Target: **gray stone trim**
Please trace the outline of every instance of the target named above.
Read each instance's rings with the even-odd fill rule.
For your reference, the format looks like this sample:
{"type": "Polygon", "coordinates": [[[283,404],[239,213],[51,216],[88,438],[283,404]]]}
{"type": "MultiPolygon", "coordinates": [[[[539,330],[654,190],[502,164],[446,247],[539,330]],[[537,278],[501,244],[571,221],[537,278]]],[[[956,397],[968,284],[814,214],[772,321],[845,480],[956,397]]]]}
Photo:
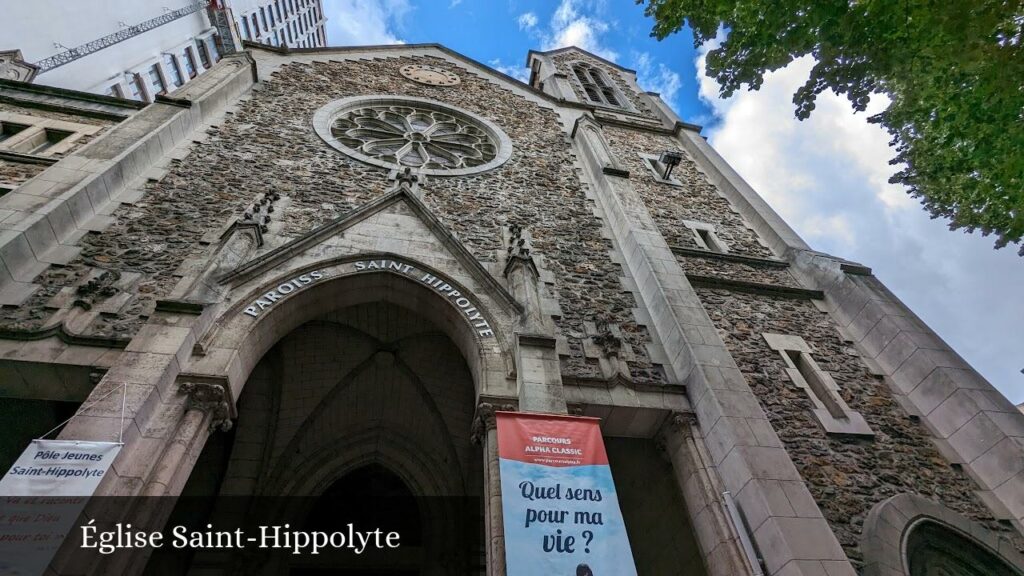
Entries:
{"type": "Polygon", "coordinates": [[[584,168],[582,175],[606,217],[614,242],[622,254],[623,266],[635,282],[639,310],[649,310],[651,335],[664,346],[670,378],[684,382],[707,443],[711,465],[720,471],[725,489],[734,494],[770,574],[854,576],[853,568],[749,386],[711,321],[644,203],[627,179],[601,177],[602,153],[600,139],[581,129],[573,140],[584,168]]]}
{"type": "Polygon", "coordinates": [[[419,199],[404,188],[398,188],[306,234],[249,261],[217,279],[220,284],[240,284],[284,262],[294,255],[337,234],[398,202],[405,201],[413,211],[477,279],[490,288],[509,309],[522,314],[522,306],[501,283],[496,280],[470,252],[431,212],[419,199]]]}
{"type": "Polygon", "coordinates": [[[975,522],[940,504],[914,494],[899,494],[876,504],[865,519],[860,544],[865,563],[863,570],[863,576],[909,576],[905,547],[908,535],[923,522],[933,522],[969,540],[1003,560],[1024,575],[1024,557],[1013,547],[1012,543],[975,522]]]}
{"type": "Polygon", "coordinates": [[[732,253],[725,253],[713,252],[706,250],[671,245],[670,248],[676,255],[687,257],[698,257],[708,259],[729,261],[756,266],[784,269],[790,266],[789,261],[743,255],[732,253]]]}
{"type": "Polygon", "coordinates": [[[57,325],[35,330],[24,330],[0,329],[0,339],[23,341],[30,341],[43,340],[51,337],[55,337],[64,344],[95,347],[123,349],[130,343],[130,339],[124,338],[83,335],[68,331],[63,322],[57,325]]]}
{"type": "Polygon", "coordinates": [[[821,368],[813,358],[811,347],[799,336],[765,333],[761,335],[772,350],[778,351],[787,366],[785,371],[791,381],[803,390],[813,405],[812,413],[824,430],[829,434],[866,436],[873,437],[874,433],[863,417],[857,412],[849,408],[839,393],[839,387],[830,374],[821,368]],[[788,352],[796,352],[800,363],[805,366],[805,370],[800,370],[788,352]]]}
{"type": "Polygon", "coordinates": [[[460,176],[474,174],[494,169],[506,162],[512,155],[512,143],[510,138],[494,123],[460,107],[424,98],[408,96],[367,95],[342,98],[331,102],[320,108],[314,115],[312,122],[315,131],[328,145],[357,160],[369,164],[390,169],[401,169],[407,167],[368,156],[338,143],[331,133],[331,126],[335,118],[347,111],[360,107],[369,106],[388,105],[407,106],[434,110],[465,119],[476,124],[495,140],[497,151],[495,158],[481,166],[448,170],[436,169],[412,169],[417,173],[435,176],[460,176]]]}
{"type": "Polygon", "coordinates": [[[824,298],[823,291],[740,280],[687,273],[687,278],[692,285],[713,288],[717,288],[741,292],[760,294],[777,297],[807,300],[820,300],[824,298]]]}

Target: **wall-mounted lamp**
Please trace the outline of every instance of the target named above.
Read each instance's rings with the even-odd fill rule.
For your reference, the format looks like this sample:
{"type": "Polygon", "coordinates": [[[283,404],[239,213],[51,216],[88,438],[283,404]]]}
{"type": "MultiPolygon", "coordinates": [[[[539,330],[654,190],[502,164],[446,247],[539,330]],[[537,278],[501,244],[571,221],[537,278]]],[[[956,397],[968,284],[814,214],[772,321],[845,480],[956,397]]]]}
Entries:
{"type": "Polygon", "coordinates": [[[678,151],[670,150],[666,150],[660,155],[659,162],[666,168],[662,177],[665,180],[669,180],[673,169],[681,163],[682,155],[678,151]]]}

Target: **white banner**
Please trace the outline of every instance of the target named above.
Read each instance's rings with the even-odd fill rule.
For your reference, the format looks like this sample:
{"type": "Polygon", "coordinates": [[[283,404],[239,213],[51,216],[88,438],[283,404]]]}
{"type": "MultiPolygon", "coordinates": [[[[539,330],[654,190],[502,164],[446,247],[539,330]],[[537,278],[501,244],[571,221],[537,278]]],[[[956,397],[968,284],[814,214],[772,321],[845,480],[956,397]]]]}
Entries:
{"type": "Polygon", "coordinates": [[[122,444],[109,442],[46,440],[34,440],[0,481],[0,574],[35,576],[44,572],[90,497],[94,492],[120,450],[122,444]]]}

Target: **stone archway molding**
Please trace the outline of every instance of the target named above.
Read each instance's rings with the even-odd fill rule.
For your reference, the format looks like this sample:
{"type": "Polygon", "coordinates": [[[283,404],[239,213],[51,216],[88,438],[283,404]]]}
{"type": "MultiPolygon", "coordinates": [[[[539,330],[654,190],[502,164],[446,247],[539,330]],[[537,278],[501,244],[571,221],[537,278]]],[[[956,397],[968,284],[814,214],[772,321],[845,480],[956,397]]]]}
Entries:
{"type": "Polygon", "coordinates": [[[361,253],[316,262],[249,283],[217,314],[217,318],[196,345],[199,355],[193,357],[186,371],[190,373],[226,376],[230,380],[232,397],[238,398],[251,371],[267,351],[282,337],[302,324],[335,309],[378,300],[413,308],[447,334],[461,351],[473,375],[478,394],[488,391],[487,379],[496,383],[514,372],[511,331],[516,321],[516,311],[490,295],[473,290],[465,278],[458,279],[414,258],[392,253],[361,253]],[[314,271],[321,277],[301,288],[282,295],[254,316],[245,312],[258,300],[270,300],[264,296],[295,277],[311,276],[314,271]]]}
{"type": "Polygon", "coordinates": [[[876,504],[870,511],[864,523],[860,544],[865,563],[863,576],[910,576],[906,553],[906,543],[911,532],[925,522],[934,523],[966,539],[1012,567],[1024,575],[1024,556],[1014,548],[1011,542],[976,522],[943,505],[918,495],[905,493],[893,496],[876,504]]]}

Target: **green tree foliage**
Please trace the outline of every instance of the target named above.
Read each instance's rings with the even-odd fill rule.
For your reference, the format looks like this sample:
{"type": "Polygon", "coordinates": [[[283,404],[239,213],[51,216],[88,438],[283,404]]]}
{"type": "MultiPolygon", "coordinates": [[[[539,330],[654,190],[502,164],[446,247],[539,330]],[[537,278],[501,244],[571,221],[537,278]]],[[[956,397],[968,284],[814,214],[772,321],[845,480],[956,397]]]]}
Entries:
{"type": "Polygon", "coordinates": [[[695,47],[715,38],[720,28],[728,31],[725,41],[707,55],[707,74],[719,81],[723,98],[745,86],[758,90],[766,74],[808,54],[817,60],[806,83],[793,95],[797,118],[805,119],[813,112],[817,95],[829,89],[847,97],[857,111],[864,111],[873,94],[887,94],[892,101],[887,109],[869,119],[887,129],[897,154],[891,163],[898,169],[889,182],[905,185],[934,217],[947,217],[951,228],[997,235],[996,248],[1021,241],[1024,231],[1024,2],[1009,0],[646,0],[646,13],[657,21],[651,34],[660,40],[688,25],[693,31],[695,47]]]}

